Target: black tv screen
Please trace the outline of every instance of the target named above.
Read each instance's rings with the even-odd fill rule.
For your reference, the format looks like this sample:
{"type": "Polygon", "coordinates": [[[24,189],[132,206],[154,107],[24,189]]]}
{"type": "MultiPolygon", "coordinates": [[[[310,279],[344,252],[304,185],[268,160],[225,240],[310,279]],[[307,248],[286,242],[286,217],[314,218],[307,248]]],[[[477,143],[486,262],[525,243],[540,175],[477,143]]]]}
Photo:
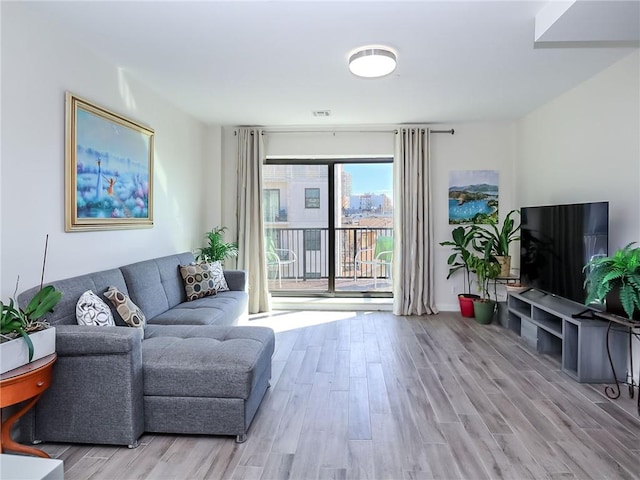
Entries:
{"type": "Polygon", "coordinates": [[[608,256],[608,202],[586,203],[528,207],[521,208],[521,282],[527,286],[581,303],[587,298],[584,287],[585,275],[583,268],[593,257],[608,256]]]}

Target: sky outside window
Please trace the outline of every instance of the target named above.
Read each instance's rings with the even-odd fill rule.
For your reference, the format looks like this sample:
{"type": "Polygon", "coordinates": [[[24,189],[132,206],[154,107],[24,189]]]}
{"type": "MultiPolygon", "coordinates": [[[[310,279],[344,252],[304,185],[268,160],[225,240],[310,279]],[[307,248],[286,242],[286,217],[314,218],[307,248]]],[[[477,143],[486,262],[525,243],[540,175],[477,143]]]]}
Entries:
{"type": "Polygon", "coordinates": [[[393,167],[393,163],[381,163],[379,164],[344,164],[343,170],[350,173],[352,177],[352,195],[359,195],[371,193],[392,195],[393,167]]]}

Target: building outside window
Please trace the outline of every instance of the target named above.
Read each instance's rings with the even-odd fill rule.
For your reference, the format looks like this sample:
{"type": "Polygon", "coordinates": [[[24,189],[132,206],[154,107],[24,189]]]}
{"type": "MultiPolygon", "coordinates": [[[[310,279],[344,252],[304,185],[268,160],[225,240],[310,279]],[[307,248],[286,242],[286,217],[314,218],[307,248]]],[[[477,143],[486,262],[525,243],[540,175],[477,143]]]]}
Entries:
{"type": "Polygon", "coordinates": [[[310,209],[320,209],[320,188],[305,188],[305,208],[310,209]]]}
{"type": "Polygon", "coordinates": [[[268,222],[273,222],[277,221],[279,215],[280,209],[280,189],[273,189],[267,188],[263,190],[264,220],[268,222]]]}

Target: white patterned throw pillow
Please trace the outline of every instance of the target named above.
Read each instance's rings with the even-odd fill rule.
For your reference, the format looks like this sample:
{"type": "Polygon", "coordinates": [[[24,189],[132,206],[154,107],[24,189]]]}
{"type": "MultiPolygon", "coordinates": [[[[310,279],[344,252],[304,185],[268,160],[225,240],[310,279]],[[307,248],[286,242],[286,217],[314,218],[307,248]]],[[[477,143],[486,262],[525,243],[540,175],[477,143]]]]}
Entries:
{"type": "Polygon", "coordinates": [[[214,287],[217,292],[228,291],[229,289],[228,285],[225,278],[222,265],[220,261],[215,261],[210,264],[211,277],[213,281],[214,287]]]}
{"type": "Polygon", "coordinates": [[[80,296],[76,306],[76,317],[78,325],[95,326],[115,326],[114,318],[108,305],[102,300],[91,290],[88,290],[80,296]]]}

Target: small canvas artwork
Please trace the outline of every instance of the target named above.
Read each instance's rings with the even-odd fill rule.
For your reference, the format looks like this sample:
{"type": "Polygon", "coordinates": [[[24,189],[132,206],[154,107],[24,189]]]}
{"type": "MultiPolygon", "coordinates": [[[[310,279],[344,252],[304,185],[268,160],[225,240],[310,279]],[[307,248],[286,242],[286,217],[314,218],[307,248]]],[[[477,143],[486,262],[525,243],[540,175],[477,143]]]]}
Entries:
{"type": "Polygon", "coordinates": [[[153,225],[152,192],[153,131],[134,122],[83,101],[69,94],[68,105],[67,159],[67,231],[149,227],[153,225]]]}
{"type": "Polygon", "coordinates": [[[466,170],[462,171],[450,171],[449,178],[448,200],[449,210],[449,224],[466,224],[470,223],[481,224],[497,223],[498,217],[499,189],[499,172],[495,170],[466,170]]]}

